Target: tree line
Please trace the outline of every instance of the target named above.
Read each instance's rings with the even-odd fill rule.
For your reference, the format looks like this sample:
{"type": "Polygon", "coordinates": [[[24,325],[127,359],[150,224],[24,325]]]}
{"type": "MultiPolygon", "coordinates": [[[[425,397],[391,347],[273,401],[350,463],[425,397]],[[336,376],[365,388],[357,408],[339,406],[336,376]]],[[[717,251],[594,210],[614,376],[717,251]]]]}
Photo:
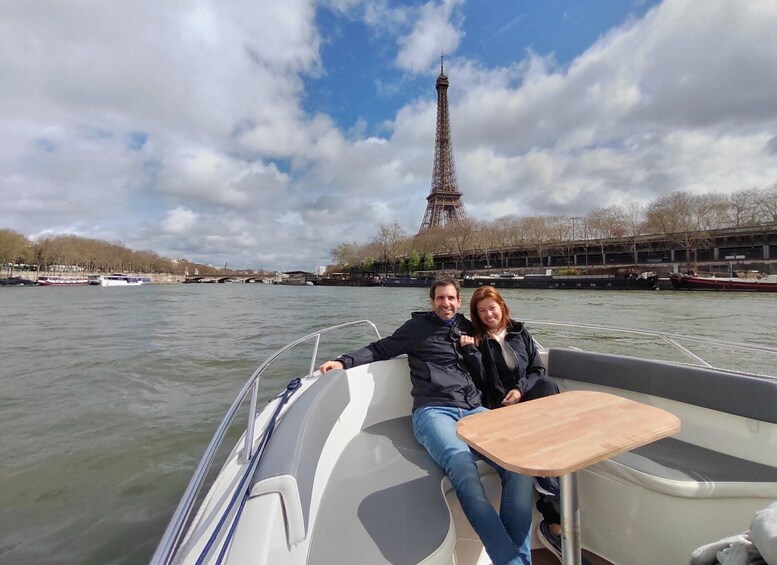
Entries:
{"type": "Polygon", "coordinates": [[[135,251],[118,242],[110,242],[71,235],[60,235],[41,238],[36,241],[32,241],[22,234],[10,229],[0,229],[0,267],[7,267],[13,273],[14,268],[24,268],[45,271],[56,271],[76,269],[88,272],[126,272],[165,273],[183,275],[187,272],[193,275],[195,271],[203,275],[223,273],[221,269],[184,260],[175,260],[162,257],[152,251],[135,251]]]}
{"type": "MultiPolygon", "coordinates": [[[[645,205],[596,207],[581,217],[554,215],[521,217],[507,216],[488,221],[464,220],[409,236],[397,223],[380,225],[375,236],[366,244],[350,242],[340,244],[330,251],[334,263],[328,271],[373,271],[377,263],[392,272],[409,273],[435,270],[435,255],[446,254],[463,263],[466,256],[479,255],[502,269],[508,267],[506,257],[509,249],[528,248],[540,258],[573,242],[586,242],[604,254],[606,240],[624,237],[636,247],[637,237],[654,234],[663,236],[691,252],[703,239],[708,230],[777,224],[777,182],[769,187],[744,189],[728,195],[716,193],[694,194],[684,191],[673,192],[645,205]]],[[[226,271],[216,267],[163,257],[152,251],[134,251],[119,242],[110,242],[71,235],[47,236],[34,241],[13,230],[0,228],[0,266],[29,265],[36,269],[50,271],[73,267],[89,272],[134,272],[182,274],[218,274],[226,271]]]]}
{"type": "Polygon", "coordinates": [[[686,249],[688,258],[696,247],[704,241],[705,233],[711,230],[777,224],[777,183],[765,188],[752,187],[729,194],[714,193],[694,194],[684,191],[676,191],[658,198],[646,205],[635,203],[626,206],[616,205],[595,208],[581,216],[548,215],[523,217],[507,216],[488,221],[464,220],[409,236],[397,223],[380,225],[377,233],[367,244],[343,243],[330,250],[334,264],[329,271],[372,271],[376,264],[382,265],[385,270],[400,273],[434,269],[434,256],[438,254],[450,255],[463,265],[465,257],[479,256],[501,268],[508,268],[506,257],[509,250],[519,248],[529,249],[541,259],[550,253],[571,246],[572,242],[583,242],[604,255],[606,242],[614,238],[625,238],[636,252],[637,238],[650,235],[661,236],[686,249]]]}

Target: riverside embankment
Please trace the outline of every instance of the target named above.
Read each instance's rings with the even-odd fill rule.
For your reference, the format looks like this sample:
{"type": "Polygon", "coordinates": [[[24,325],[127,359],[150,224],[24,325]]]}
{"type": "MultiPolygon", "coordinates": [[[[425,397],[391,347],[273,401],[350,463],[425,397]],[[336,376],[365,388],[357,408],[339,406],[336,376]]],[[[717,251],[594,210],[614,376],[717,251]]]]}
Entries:
{"type": "MultiPolygon", "coordinates": [[[[36,281],[42,277],[53,277],[71,280],[85,279],[91,276],[96,277],[102,275],[111,274],[109,273],[93,272],[57,271],[53,270],[49,271],[40,270],[42,271],[13,271],[13,277],[21,277],[32,281],[36,281]]],[[[153,284],[162,284],[181,283],[186,279],[184,275],[173,274],[169,273],[157,273],[127,272],[126,274],[141,277],[148,277],[153,284]]],[[[0,278],[5,277],[10,277],[11,273],[6,270],[0,273],[0,278]]]]}

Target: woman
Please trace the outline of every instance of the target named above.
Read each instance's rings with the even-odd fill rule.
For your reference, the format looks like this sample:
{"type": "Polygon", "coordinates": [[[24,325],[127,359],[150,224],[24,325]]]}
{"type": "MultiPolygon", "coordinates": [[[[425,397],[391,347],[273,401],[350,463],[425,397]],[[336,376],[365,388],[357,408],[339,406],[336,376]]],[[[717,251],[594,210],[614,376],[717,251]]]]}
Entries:
{"type": "MultiPolygon", "coordinates": [[[[476,345],[478,354],[468,359],[473,376],[483,395],[483,405],[491,409],[558,393],[558,387],[546,374],[545,368],[532,337],[522,323],[511,319],[509,309],[499,292],[491,286],[482,286],[474,292],[470,302],[470,313],[474,331],[474,337],[463,336],[461,345],[476,345]]],[[[469,349],[470,356],[475,352],[469,349]]]]}
{"type": "MultiPolygon", "coordinates": [[[[522,323],[511,319],[509,309],[499,292],[492,286],[482,286],[474,292],[470,302],[470,314],[475,336],[461,336],[460,341],[475,383],[482,393],[484,406],[493,409],[559,393],[557,385],[547,376],[545,368],[533,339],[522,323]]],[[[544,518],[537,528],[537,535],[542,544],[561,559],[561,534],[559,510],[559,491],[557,478],[536,477],[534,486],[541,496],[536,506],[544,518]]]]}

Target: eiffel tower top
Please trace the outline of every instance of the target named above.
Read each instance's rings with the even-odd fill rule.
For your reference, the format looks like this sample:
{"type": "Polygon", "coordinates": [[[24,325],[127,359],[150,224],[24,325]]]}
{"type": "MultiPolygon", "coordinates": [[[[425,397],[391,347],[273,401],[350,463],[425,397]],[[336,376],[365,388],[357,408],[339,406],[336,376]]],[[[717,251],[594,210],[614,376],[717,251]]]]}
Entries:
{"type": "Polygon", "coordinates": [[[440,74],[436,81],[437,99],[437,116],[434,165],[430,193],[427,197],[427,206],[419,233],[429,229],[441,227],[458,220],[465,219],[466,215],[461,199],[456,177],[452,146],[447,96],[447,90],[449,86],[448,78],[444,73],[443,58],[441,54],[440,74]]]}
{"type": "Polygon", "coordinates": [[[443,84],[445,87],[449,86],[448,77],[444,74],[443,55],[441,55],[440,74],[436,82],[436,89],[439,89],[443,84]]]}

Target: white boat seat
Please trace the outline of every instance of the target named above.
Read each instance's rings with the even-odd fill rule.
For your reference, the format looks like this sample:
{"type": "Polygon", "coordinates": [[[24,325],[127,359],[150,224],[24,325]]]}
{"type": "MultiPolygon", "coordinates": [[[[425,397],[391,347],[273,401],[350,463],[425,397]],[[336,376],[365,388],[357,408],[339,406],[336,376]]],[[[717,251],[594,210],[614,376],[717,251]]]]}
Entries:
{"type": "Polygon", "coordinates": [[[323,448],[332,428],[350,401],[350,395],[346,372],[338,369],[316,380],[290,407],[276,428],[267,446],[263,457],[251,481],[250,496],[254,497],[274,491],[281,495],[289,529],[289,544],[298,543],[308,535],[313,484],[316,470],[323,448]]]}
{"type": "Polygon", "coordinates": [[[724,454],[671,438],[665,439],[616,456],[609,460],[597,464],[597,468],[657,492],[673,496],[696,498],[755,497],[777,498],[777,468],[724,454]]]}
{"type": "MultiPolygon", "coordinates": [[[[441,486],[444,474],[414,437],[409,415],[376,424],[363,430],[349,443],[336,465],[325,490],[313,533],[308,562],[362,565],[383,563],[416,565],[444,546],[452,524],[441,486]]],[[[452,549],[443,562],[450,562],[452,549]]]]}
{"type": "MultiPolygon", "coordinates": [[[[651,395],[765,422],[777,423],[777,380],[741,375],[724,370],[684,365],[675,365],[664,362],[564,349],[550,349],[548,356],[548,373],[551,377],[578,381],[651,395]]],[[[739,458],[672,438],[666,438],[596,464],[591,471],[608,474],[658,492],[674,496],[693,498],[754,497],[777,498],[777,468],[739,458]]]]}

